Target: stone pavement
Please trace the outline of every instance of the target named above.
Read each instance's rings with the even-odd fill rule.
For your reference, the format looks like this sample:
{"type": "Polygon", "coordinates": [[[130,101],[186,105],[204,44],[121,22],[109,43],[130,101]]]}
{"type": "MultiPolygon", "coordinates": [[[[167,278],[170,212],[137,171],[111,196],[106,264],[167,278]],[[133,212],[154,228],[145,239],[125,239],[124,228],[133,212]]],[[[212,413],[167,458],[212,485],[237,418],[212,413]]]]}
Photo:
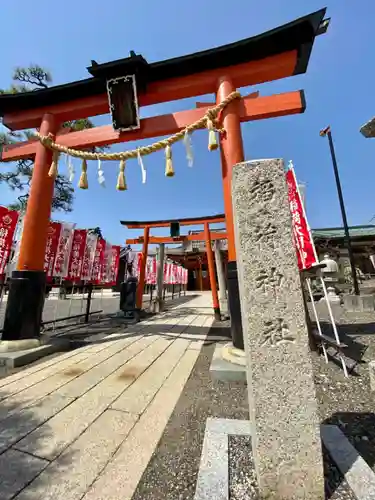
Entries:
{"type": "Polygon", "coordinates": [[[81,348],[56,357],[0,380],[0,500],[37,500],[41,499],[88,500],[130,500],[160,438],[197,359],[205,338],[213,322],[210,293],[202,293],[158,316],[100,340],[81,348]]]}

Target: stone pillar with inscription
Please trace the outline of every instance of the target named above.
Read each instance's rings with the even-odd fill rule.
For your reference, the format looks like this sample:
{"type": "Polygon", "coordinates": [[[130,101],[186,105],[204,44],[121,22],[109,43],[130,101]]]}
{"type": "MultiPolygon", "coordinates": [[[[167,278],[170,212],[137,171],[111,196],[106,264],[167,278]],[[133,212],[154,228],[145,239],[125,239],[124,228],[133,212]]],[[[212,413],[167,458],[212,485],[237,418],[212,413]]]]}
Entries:
{"type": "Polygon", "coordinates": [[[295,249],[293,245],[291,219],[283,162],[280,158],[245,162],[236,165],[233,170],[232,189],[239,280],[244,338],[247,361],[247,373],[253,453],[261,497],[271,500],[324,500],[324,483],[319,422],[303,299],[295,249]]]}

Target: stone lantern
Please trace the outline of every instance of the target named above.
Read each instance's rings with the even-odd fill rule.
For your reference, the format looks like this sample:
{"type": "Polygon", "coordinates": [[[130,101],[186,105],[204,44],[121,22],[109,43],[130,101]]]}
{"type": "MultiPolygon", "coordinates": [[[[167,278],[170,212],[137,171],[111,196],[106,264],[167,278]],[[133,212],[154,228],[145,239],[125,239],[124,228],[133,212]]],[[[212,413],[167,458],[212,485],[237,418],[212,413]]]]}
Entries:
{"type": "Polygon", "coordinates": [[[331,303],[340,303],[340,297],[337,295],[335,286],[338,284],[339,279],[338,274],[339,274],[339,270],[337,262],[328,254],[325,254],[321,263],[326,265],[321,270],[322,276],[325,283],[326,284],[328,299],[331,303]]]}

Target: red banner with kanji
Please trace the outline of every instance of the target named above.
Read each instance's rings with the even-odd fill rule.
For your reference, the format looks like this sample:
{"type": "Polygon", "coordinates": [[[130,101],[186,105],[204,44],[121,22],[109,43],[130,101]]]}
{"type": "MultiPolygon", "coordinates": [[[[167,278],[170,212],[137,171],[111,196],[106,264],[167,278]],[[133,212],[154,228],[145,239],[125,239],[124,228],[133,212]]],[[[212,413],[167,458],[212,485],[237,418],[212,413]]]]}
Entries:
{"type": "Polygon", "coordinates": [[[147,258],[146,269],[146,277],[145,282],[148,284],[156,284],[156,259],[153,257],[149,257],[147,258]]]}
{"type": "Polygon", "coordinates": [[[104,257],[102,267],[100,278],[100,284],[108,284],[110,280],[110,272],[112,256],[111,248],[112,250],[112,245],[107,242],[106,241],[105,246],[104,257]]]}
{"type": "Polygon", "coordinates": [[[6,268],[12,247],[13,239],[18,220],[19,215],[17,211],[10,210],[5,207],[0,206],[0,275],[5,274],[6,268]]]}
{"type": "Polygon", "coordinates": [[[80,281],[82,272],[86,244],[87,232],[86,230],[76,229],[78,230],[74,230],[73,237],[72,247],[71,249],[68,267],[68,274],[67,279],[70,281],[80,281]]]}
{"type": "Polygon", "coordinates": [[[96,247],[98,236],[94,234],[87,234],[85,248],[83,263],[82,268],[81,279],[85,281],[91,281],[92,270],[95,254],[96,247]]]}
{"type": "Polygon", "coordinates": [[[111,249],[111,255],[110,266],[109,275],[108,279],[109,279],[108,283],[110,286],[114,286],[116,284],[118,272],[119,271],[120,251],[121,250],[120,246],[112,246],[111,249]]]}
{"type": "Polygon", "coordinates": [[[68,271],[68,266],[70,257],[73,238],[75,223],[62,223],[61,227],[60,236],[57,249],[55,260],[53,273],[53,277],[66,278],[68,271]]]}
{"type": "Polygon", "coordinates": [[[101,280],[102,271],[104,263],[105,251],[106,246],[106,242],[103,238],[98,238],[96,245],[95,253],[93,262],[91,280],[95,284],[100,284],[101,280]]]}
{"type": "Polygon", "coordinates": [[[62,227],[62,223],[54,222],[50,221],[49,226],[47,232],[47,238],[45,254],[44,270],[48,281],[52,279],[58,250],[61,232],[62,227]]]}
{"type": "Polygon", "coordinates": [[[305,214],[298,188],[293,168],[290,168],[286,174],[286,178],[288,187],[288,192],[289,202],[292,219],[293,236],[297,254],[298,266],[300,270],[309,268],[316,263],[316,255],[314,249],[314,245],[305,214]]]}

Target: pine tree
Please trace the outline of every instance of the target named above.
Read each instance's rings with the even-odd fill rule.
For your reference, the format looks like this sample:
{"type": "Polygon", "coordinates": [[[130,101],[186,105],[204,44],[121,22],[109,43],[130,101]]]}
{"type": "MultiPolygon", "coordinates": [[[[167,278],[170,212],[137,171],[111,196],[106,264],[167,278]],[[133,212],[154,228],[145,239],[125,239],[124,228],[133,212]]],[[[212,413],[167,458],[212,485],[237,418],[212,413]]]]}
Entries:
{"type": "MultiPolygon", "coordinates": [[[[9,208],[16,210],[25,211],[28,199],[33,167],[33,160],[28,159],[24,159],[16,162],[11,170],[4,173],[0,172],[0,183],[6,183],[11,190],[21,193],[14,202],[9,205],[9,208]]],[[[26,68],[16,68],[13,74],[11,88],[4,90],[0,89],[0,94],[28,92],[40,89],[47,88],[52,82],[51,74],[43,68],[37,65],[32,65],[26,68]]],[[[66,175],[58,174],[55,183],[55,188],[52,206],[52,211],[72,212],[74,196],[74,190],[66,175]]],[[[0,133],[0,146],[14,143],[20,141],[28,140],[34,136],[33,130],[28,130],[21,132],[16,132],[0,133]]],[[[64,123],[62,127],[68,127],[73,131],[79,131],[84,129],[93,128],[94,124],[87,118],[64,123]]]]}

